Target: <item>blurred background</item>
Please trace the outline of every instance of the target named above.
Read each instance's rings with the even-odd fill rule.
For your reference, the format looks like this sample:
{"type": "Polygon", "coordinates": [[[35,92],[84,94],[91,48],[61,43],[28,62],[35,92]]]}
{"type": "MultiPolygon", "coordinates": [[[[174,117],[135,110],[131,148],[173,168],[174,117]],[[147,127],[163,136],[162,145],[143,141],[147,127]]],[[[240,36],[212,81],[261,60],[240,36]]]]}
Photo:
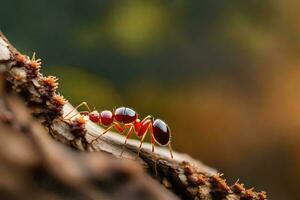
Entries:
{"type": "Polygon", "coordinates": [[[233,183],[238,179],[257,190],[266,190],[270,199],[276,200],[289,199],[300,199],[299,189],[300,167],[300,49],[300,1],[272,1],[202,0],[186,1],[182,0],[160,1],[126,0],[122,1],[108,0],[96,1],[88,0],[84,1],[64,0],[57,1],[31,0],[21,1],[12,0],[1,2],[0,28],[20,51],[29,55],[36,51],[38,57],[43,58],[43,73],[60,77],[60,92],[74,105],[84,101],[98,109],[111,109],[122,105],[134,108],[142,117],[151,114],[167,121],[173,132],[173,146],[175,150],[187,153],[224,173],[229,183],[233,183]]]}

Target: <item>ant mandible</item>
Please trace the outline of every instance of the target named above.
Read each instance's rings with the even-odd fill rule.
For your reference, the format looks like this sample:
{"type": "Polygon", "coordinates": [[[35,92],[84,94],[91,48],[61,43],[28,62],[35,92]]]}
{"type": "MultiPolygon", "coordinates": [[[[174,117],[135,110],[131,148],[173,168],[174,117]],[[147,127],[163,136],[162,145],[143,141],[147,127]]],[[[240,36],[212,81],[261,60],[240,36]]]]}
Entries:
{"type": "MultiPolygon", "coordinates": [[[[132,135],[133,131],[140,139],[140,143],[137,155],[138,158],[141,148],[148,131],[149,129],[151,139],[152,151],[153,153],[155,144],[156,143],[161,146],[168,146],[169,148],[171,158],[173,159],[173,155],[171,145],[171,132],[169,127],[163,120],[159,119],[155,119],[149,115],[140,121],[137,112],[130,108],[126,107],[120,107],[114,110],[113,112],[109,110],[104,110],[100,112],[96,110],[92,111],[86,102],[82,102],[71,111],[64,116],[65,119],[69,115],[75,110],[83,106],[84,106],[89,110],[80,112],[80,114],[87,115],[89,118],[89,120],[100,125],[107,127],[99,136],[92,140],[92,144],[95,140],[96,141],[110,130],[114,128],[119,133],[123,134],[125,130],[128,130],[124,144],[124,146],[120,156],[123,154],[125,145],[126,145],[128,140],[132,135]]],[[[73,116],[69,118],[70,120],[73,116]]]]}

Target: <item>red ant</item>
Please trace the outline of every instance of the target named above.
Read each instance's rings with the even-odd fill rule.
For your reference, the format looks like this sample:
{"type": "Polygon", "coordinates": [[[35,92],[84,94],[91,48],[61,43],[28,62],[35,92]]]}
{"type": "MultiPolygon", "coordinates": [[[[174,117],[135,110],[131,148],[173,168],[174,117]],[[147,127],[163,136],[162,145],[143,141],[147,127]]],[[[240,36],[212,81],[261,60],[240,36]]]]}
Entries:
{"type": "Polygon", "coordinates": [[[152,148],[152,152],[154,152],[154,148],[155,142],[161,146],[168,146],[172,160],[173,156],[171,145],[171,132],[169,127],[163,120],[159,119],[155,119],[149,115],[142,120],[138,119],[138,115],[133,109],[126,107],[120,107],[114,110],[113,112],[109,110],[106,110],[99,112],[95,110],[93,112],[85,101],[77,106],[71,111],[63,117],[65,118],[75,110],[84,105],[89,111],[84,111],[79,113],[81,114],[89,116],[89,120],[100,125],[107,127],[99,136],[92,140],[92,142],[96,141],[110,130],[114,128],[119,133],[123,134],[126,129],[129,129],[125,140],[123,149],[120,155],[121,157],[123,153],[125,145],[126,145],[128,140],[131,136],[133,132],[140,138],[141,138],[137,156],[138,157],[147,132],[149,129],[151,140],[152,148]]]}

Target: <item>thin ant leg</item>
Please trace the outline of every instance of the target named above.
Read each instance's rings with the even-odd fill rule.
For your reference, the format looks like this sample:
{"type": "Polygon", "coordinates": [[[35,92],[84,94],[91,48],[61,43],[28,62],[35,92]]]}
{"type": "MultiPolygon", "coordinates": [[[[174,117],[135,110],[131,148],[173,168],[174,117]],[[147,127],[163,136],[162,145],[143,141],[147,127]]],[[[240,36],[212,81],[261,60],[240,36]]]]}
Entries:
{"type": "Polygon", "coordinates": [[[155,147],[155,140],[154,138],[152,126],[150,128],[151,141],[152,147],[152,154],[154,158],[154,166],[155,174],[157,177],[158,172],[157,174],[157,159],[155,153],[154,155],[155,147]]]}
{"type": "Polygon", "coordinates": [[[122,153],[121,151],[120,156],[121,158],[123,154],[128,140],[131,136],[134,130],[134,126],[132,124],[128,132],[124,143],[123,146],[122,153]]]}
{"type": "MultiPolygon", "coordinates": [[[[75,113],[75,114],[70,117],[67,119],[62,119],[65,121],[71,123],[71,119],[77,115],[78,115],[78,113],[75,113]]],[[[89,115],[89,111],[80,111],[79,113],[81,115],[85,115],[85,116],[89,115]]]]}
{"type": "Polygon", "coordinates": [[[151,140],[152,148],[152,152],[154,152],[154,148],[155,142],[153,131],[152,125],[150,123],[150,132],[151,140]]]}
{"type": "Polygon", "coordinates": [[[175,168],[176,164],[175,166],[175,161],[173,155],[172,146],[171,148],[171,144],[170,142],[168,146],[170,154],[170,155],[172,159],[173,163],[173,167],[175,168]]]}
{"type": "MultiPolygon", "coordinates": [[[[74,108],[68,113],[63,117],[65,118],[69,115],[75,110],[76,110],[82,106],[84,106],[89,110],[87,111],[91,112],[91,110],[87,103],[85,102],[83,102],[81,103],[74,108]]],[[[72,117],[74,117],[73,115],[72,117]]]]}
{"type": "Polygon", "coordinates": [[[116,122],[115,122],[106,129],[97,137],[91,141],[93,143],[103,136],[104,135],[110,130],[113,128],[114,128],[118,131],[116,132],[122,133],[124,132],[124,128],[120,126],[120,124],[116,122]]]}
{"type": "Polygon", "coordinates": [[[65,118],[69,115],[75,110],[76,110],[82,106],[85,106],[90,113],[91,111],[91,110],[87,103],[85,102],[83,102],[81,103],[74,108],[68,113],[63,117],[65,118]]]}
{"type": "Polygon", "coordinates": [[[153,116],[149,115],[146,117],[140,122],[141,124],[147,120],[150,119],[152,120],[153,118],[153,116]]]}
{"type": "MultiPolygon", "coordinates": [[[[88,116],[90,112],[88,111],[80,111],[79,113],[81,115],[88,116]]],[[[74,114],[70,117],[67,119],[64,120],[69,120],[76,116],[77,114],[78,116],[78,113],[76,113],[74,114]]]]}
{"type": "MultiPolygon", "coordinates": [[[[62,120],[70,124],[72,123],[72,118],[78,115],[78,113],[76,113],[67,119],[64,119],[62,120]]],[[[87,111],[80,111],[79,114],[81,115],[85,115],[86,116],[90,113],[87,111]]]]}
{"type": "Polygon", "coordinates": [[[173,154],[172,148],[170,143],[168,146],[171,158],[174,159],[173,154]]]}
{"type": "Polygon", "coordinates": [[[151,122],[152,123],[150,119],[147,120],[149,120],[146,125],[147,125],[147,126],[143,134],[140,144],[137,155],[136,159],[139,157],[140,151],[145,138],[147,134],[148,130],[151,126],[151,122]]]}
{"type": "Polygon", "coordinates": [[[113,125],[109,126],[106,130],[105,128],[104,132],[101,133],[101,134],[91,141],[92,144],[100,138],[111,129],[115,126],[113,125]]]}
{"type": "MultiPolygon", "coordinates": [[[[140,144],[136,158],[137,159],[139,157],[140,151],[146,135],[149,128],[150,127],[153,120],[153,116],[149,115],[143,119],[140,123],[140,124],[145,125],[145,123],[147,127],[146,128],[144,131],[140,144]]],[[[141,129],[143,128],[142,126],[141,129]]],[[[138,136],[140,136],[139,134],[138,136]]]]}
{"type": "MultiPolygon", "coordinates": [[[[133,123],[127,123],[125,124],[124,125],[124,129],[128,129],[129,128],[134,127],[133,123]]],[[[123,134],[123,133],[122,132],[122,134],[123,134]]]]}
{"type": "Polygon", "coordinates": [[[148,116],[144,119],[143,119],[141,123],[142,125],[140,129],[141,133],[138,133],[138,136],[141,136],[142,135],[141,143],[140,144],[137,155],[136,160],[138,156],[139,158],[140,151],[146,135],[148,131],[149,127],[151,131],[152,127],[153,116],[152,118],[152,116],[148,116]]]}
{"type": "Polygon", "coordinates": [[[148,127],[147,129],[143,136],[141,140],[140,145],[138,149],[138,153],[137,154],[136,159],[139,157],[140,151],[143,143],[146,135],[147,133],[148,127]]]}

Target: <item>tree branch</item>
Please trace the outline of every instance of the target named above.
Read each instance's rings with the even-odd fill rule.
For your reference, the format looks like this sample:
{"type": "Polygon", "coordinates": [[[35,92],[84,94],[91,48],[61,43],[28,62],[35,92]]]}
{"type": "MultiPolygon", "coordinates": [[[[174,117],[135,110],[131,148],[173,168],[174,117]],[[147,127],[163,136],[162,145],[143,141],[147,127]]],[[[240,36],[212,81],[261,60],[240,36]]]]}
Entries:
{"type": "MultiPolygon", "coordinates": [[[[70,122],[63,121],[62,114],[70,111],[73,107],[62,98],[56,91],[58,83],[55,77],[44,77],[39,70],[41,65],[40,60],[31,59],[19,53],[8,41],[1,33],[0,38],[0,70],[5,71],[5,78],[7,81],[8,89],[18,93],[24,99],[34,115],[48,128],[50,134],[57,140],[70,146],[75,149],[83,151],[95,151],[102,152],[99,156],[104,156],[103,153],[107,154],[111,157],[118,157],[123,148],[124,137],[111,132],[102,137],[100,141],[93,143],[90,141],[104,131],[102,128],[85,119],[79,115],[70,122]]],[[[174,160],[169,158],[168,153],[164,148],[156,148],[155,154],[151,153],[149,144],[145,144],[137,161],[147,170],[148,174],[155,178],[166,188],[170,190],[183,199],[252,199],[263,200],[267,198],[264,192],[254,192],[253,189],[245,189],[242,184],[236,183],[229,187],[225,180],[213,169],[192,158],[187,155],[174,152],[174,160]]],[[[125,151],[123,157],[127,160],[134,160],[138,149],[139,141],[134,140],[130,140],[128,145],[125,146],[125,151]]],[[[120,159],[114,161],[114,165],[119,165],[115,162],[124,162],[124,159],[120,159]]],[[[163,198],[175,198],[170,196],[163,198]]],[[[132,163],[132,166],[136,167],[136,165],[132,163]]]]}

